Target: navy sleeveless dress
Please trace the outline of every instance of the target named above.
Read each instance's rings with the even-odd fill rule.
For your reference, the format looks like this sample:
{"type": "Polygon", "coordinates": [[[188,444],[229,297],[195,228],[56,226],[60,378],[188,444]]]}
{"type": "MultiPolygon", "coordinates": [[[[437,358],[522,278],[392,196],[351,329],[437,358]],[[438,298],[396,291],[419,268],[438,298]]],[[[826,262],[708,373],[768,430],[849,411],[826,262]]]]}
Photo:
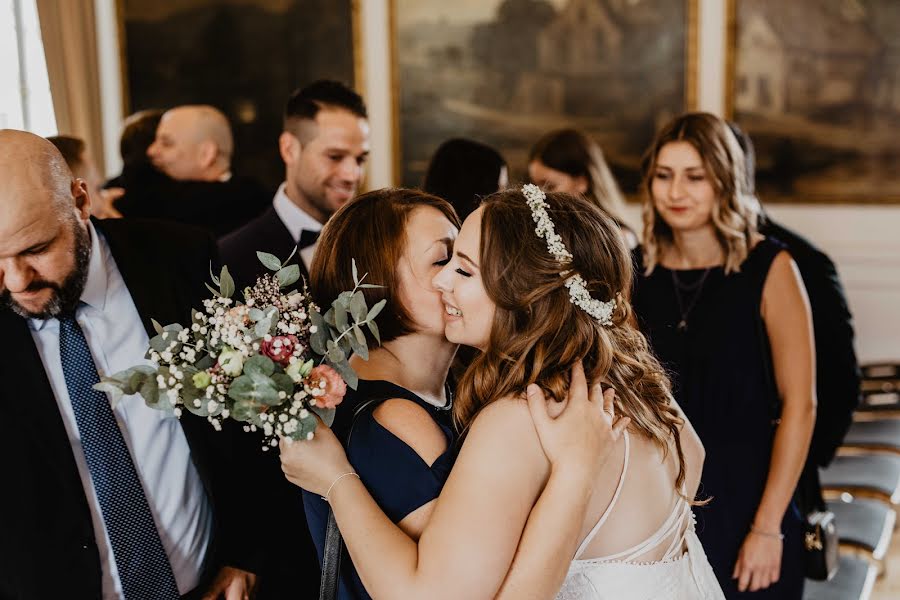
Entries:
{"type": "MultiPolygon", "coordinates": [[[[398,523],[413,511],[437,498],[449,474],[456,456],[455,435],[452,425],[450,406],[440,408],[426,402],[414,393],[390,382],[360,380],[357,390],[348,389],[344,400],[338,408],[332,428],[338,438],[345,444],[352,425],[352,433],[347,450],[348,459],[379,506],[394,523],[398,523]],[[376,421],[373,415],[374,405],[366,409],[353,421],[357,406],[371,399],[383,399],[401,398],[416,403],[427,411],[447,436],[448,450],[430,466],[409,446],[376,421]]],[[[307,522],[321,566],[323,557],[329,506],[320,496],[303,490],[303,498],[307,522]]],[[[370,599],[346,551],[342,558],[337,597],[342,600],[370,599]]]]}
{"type": "Polygon", "coordinates": [[[802,597],[804,574],[801,519],[794,501],[789,506],[782,523],[784,538],[780,581],[763,591],[739,593],[732,575],[740,548],[749,531],[765,487],[774,440],[777,396],[770,374],[772,370],[769,342],[760,313],[763,287],[774,258],[785,247],[769,237],[756,245],[737,273],[726,275],[723,268],[674,271],[658,265],[649,277],[645,276],[639,248],[635,251],[636,279],[632,303],[641,327],[673,381],[675,398],[702,439],[706,454],[698,498],[712,498],[707,506],[695,507],[697,532],[727,598],[798,600],[802,597]]]}

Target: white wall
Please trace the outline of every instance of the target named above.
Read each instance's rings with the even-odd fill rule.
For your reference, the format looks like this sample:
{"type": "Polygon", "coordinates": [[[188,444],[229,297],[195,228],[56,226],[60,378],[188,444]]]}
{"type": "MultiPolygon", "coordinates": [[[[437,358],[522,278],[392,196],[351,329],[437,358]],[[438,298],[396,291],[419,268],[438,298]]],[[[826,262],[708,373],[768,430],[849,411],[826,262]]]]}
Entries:
{"type": "MultiPolygon", "coordinates": [[[[780,204],[767,207],[773,218],[804,235],[827,251],[835,261],[843,280],[856,321],[858,355],[863,362],[900,359],[900,206],[802,205],[780,204]]],[[[372,126],[372,156],[369,173],[369,187],[378,188],[395,184],[393,169],[393,80],[389,38],[389,0],[358,0],[360,7],[365,92],[372,126]]],[[[725,0],[699,0],[700,35],[699,40],[698,103],[700,109],[722,115],[724,111],[726,24],[725,0]]],[[[117,80],[103,88],[113,94],[119,85],[117,80]]],[[[97,11],[107,19],[114,18],[114,11],[97,11]]],[[[115,32],[115,27],[98,27],[98,31],[115,32]]],[[[99,4],[113,5],[115,0],[95,0],[99,4]]],[[[108,40],[99,48],[110,48],[108,40]]],[[[637,218],[637,207],[630,207],[637,218]]],[[[118,136],[118,128],[110,135],[118,136]]]]}

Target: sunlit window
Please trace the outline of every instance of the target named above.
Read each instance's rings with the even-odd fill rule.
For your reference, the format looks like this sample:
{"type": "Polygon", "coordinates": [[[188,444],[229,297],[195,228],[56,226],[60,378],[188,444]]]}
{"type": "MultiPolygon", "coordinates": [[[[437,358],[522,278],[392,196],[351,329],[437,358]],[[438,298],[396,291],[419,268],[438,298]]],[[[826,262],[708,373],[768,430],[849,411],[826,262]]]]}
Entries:
{"type": "Polygon", "coordinates": [[[54,135],[58,132],[52,103],[45,58],[38,20],[36,0],[0,0],[0,128],[24,129],[42,136],[54,135]]]}

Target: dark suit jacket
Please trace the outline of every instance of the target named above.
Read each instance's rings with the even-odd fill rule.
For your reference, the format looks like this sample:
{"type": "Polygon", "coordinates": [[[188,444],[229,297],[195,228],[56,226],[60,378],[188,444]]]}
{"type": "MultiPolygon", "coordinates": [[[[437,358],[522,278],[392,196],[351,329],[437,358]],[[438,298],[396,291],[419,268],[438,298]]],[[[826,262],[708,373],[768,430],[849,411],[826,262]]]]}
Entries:
{"type": "Polygon", "coordinates": [[[826,466],[831,462],[852,421],[852,415],[859,402],[861,376],[854,349],[854,333],[851,314],[834,264],[829,257],[803,237],[766,218],[760,229],[764,235],[774,237],[785,244],[798,267],[810,301],[815,339],[818,408],[815,427],[809,458],[813,465],[826,466]]]}
{"type": "MultiPolygon", "coordinates": [[[[261,452],[260,439],[248,434],[241,439],[241,456],[247,458],[245,469],[258,474],[260,484],[272,491],[272,505],[284,506],[291,514],[290,520],[284,519],[281,526],[281,536],[267,543],[267,554],[261,567],[258,600],[280,600],[290,598],[317,598],[320,573],[317,555],[307,527],[300,489],[287,481],[280,467],[277,452],[261,452]]],[[[218,247],[222,264],[227,265],[239,290],[254,284],[257,277],[269,271],[259,261],[255,252],[261,251],[273,254],[283,261],[294,251],[295,241],[271,205],[266,211],[239,229],[219,240],[218,247]]],[[[309,275],[297,251],[289,264],[299,264],[303,279],[308,281],[309,275]]]]}
{"type": "Polygon", "coordinates": [[[150,218],[167,220],[202,228],[218,238],[240,227],[261,213],[270,201],[273,195],[254,179],[248,177],[236,176],[225,182],[175,181],[150,168],[139,178],[126,181],[126,194],[115,203],[115,207],[127,218],[150,218]]]}
{"type": "MultiPolygon", "coordinates": [[[[219,254],[223,264],[227,265],[236,283],[237,289],[242,289],[255,283],[257,277],[268,272],[255,255],[258,250],[275,255],[283,261],[293,252],[296,244],[290,233],[271,204],[264,212],[242,227],[220,239],[218,243],[219,254]]],[[[298,264],[304,280],[309,281],[308,271],[300,258],[298,249],[289,264],[298,264]]]]}
{"type": "MultiPolygon", "coordinates": [[[[0,595],[1,599],[32,600],[56,598],[95,599],[101,595],[101,568],[89,509],[61,415],[26,321],[8,310],[0,310],[0,409],[3,414],[0,439],[4,484],[0,493],[0,595]]],[[[205,232],[164,223],[113,220],[94,223],[104,235],[148,333],[152,335],[151,317],[162,323],[190,322],[190,307],[200,307],[214,249],[205,232]]],[[[181,420],[193,459],[212,505],[215,518],[212,543],[202,579],[207,579],[226,564],[253,571],[256,567],[256,545],[235,514],[246,498],[233,472],[233,426],[219,434],[203,419],[186,414],[181,420]]]]}

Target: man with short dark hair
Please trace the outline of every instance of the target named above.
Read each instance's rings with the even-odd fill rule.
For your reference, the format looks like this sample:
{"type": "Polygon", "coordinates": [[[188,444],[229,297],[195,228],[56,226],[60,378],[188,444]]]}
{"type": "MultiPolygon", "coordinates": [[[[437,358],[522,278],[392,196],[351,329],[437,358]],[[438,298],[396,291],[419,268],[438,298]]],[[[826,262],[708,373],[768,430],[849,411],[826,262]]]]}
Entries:
{"type": "MultiPolygon", "coordinates": [[[[306,281],[319,232],[333,213],[357,194],[369,148],[369,130],[366,109],[361,97],[343,84],[322,79],[293,93],[286,105],[283,131],[279,138],[279,148],[286,167],[286,178],[279,188],[270,207],[257,218],[218,242],[223,264],[227,265],[239,289],[253,284],[264,268],[256,257],[256,251],[269,252],[284,261],[298,247],[298,252],[289,263],[299,265],[306,281]]],[[[283,507],[291,512],[290,518],[284,519],[278,536],[268,544],[269,558],[260,569],[259,600],[277,600],[290,597],[315,598],[318,594],[320,570],[315,548],[307,528],[301,495],[296,487],[287,482],[275,457],[258,451],[258,444],[251,444],[242,452],[243,456],[257,455],[244,470],[256,472],[262,485],[278,490],[270,505],[283,507]]]]}
{"type": "Polygon", "coordinates": [[[306,279],[319,232],[333,213],[357,193],[369,151],[369,128],[365,104],[357,93],[339,82],[320,80],[294,92],[286,104],[283,131],[279,138],[279,149],[286,168],[286,179],[279,188],[270,207],[256,219],[221,240],[219,246],[223,261],[232,272],[239,288],[252,284],[262,268],[255,255],[255,251],[266,251],[284,260],[298,246],[300,257],[299,263],[306,279]]]}
{"type": "Polygon", "coordinates": [[[179,420],[171,414],[149,408],[139,396],[126,397],[113,407],[107,395],[92,388],[102,375],[110,375],[142,362],[152,330],[151,317],[166,323],[189,322],[191,311],[206,295],[202,285],[215,254],[211,239],[201,231],[172,224],[119,220],[96,221],[90,218],[90,196],[84,181],[74,178],[59,152],[44,139],[25,132],[0,129],[0,279],[0,408],[3,412],[0,454],[6,485],[0,499],[0,598],[98,598],[117,600],[199,598],[207,592],[210,598],[242,599],[254,589],[257,548],[239,512],[248,492],[232,470],[235,425],[216,433],[204,419],[187,414],[179,420]]]}

